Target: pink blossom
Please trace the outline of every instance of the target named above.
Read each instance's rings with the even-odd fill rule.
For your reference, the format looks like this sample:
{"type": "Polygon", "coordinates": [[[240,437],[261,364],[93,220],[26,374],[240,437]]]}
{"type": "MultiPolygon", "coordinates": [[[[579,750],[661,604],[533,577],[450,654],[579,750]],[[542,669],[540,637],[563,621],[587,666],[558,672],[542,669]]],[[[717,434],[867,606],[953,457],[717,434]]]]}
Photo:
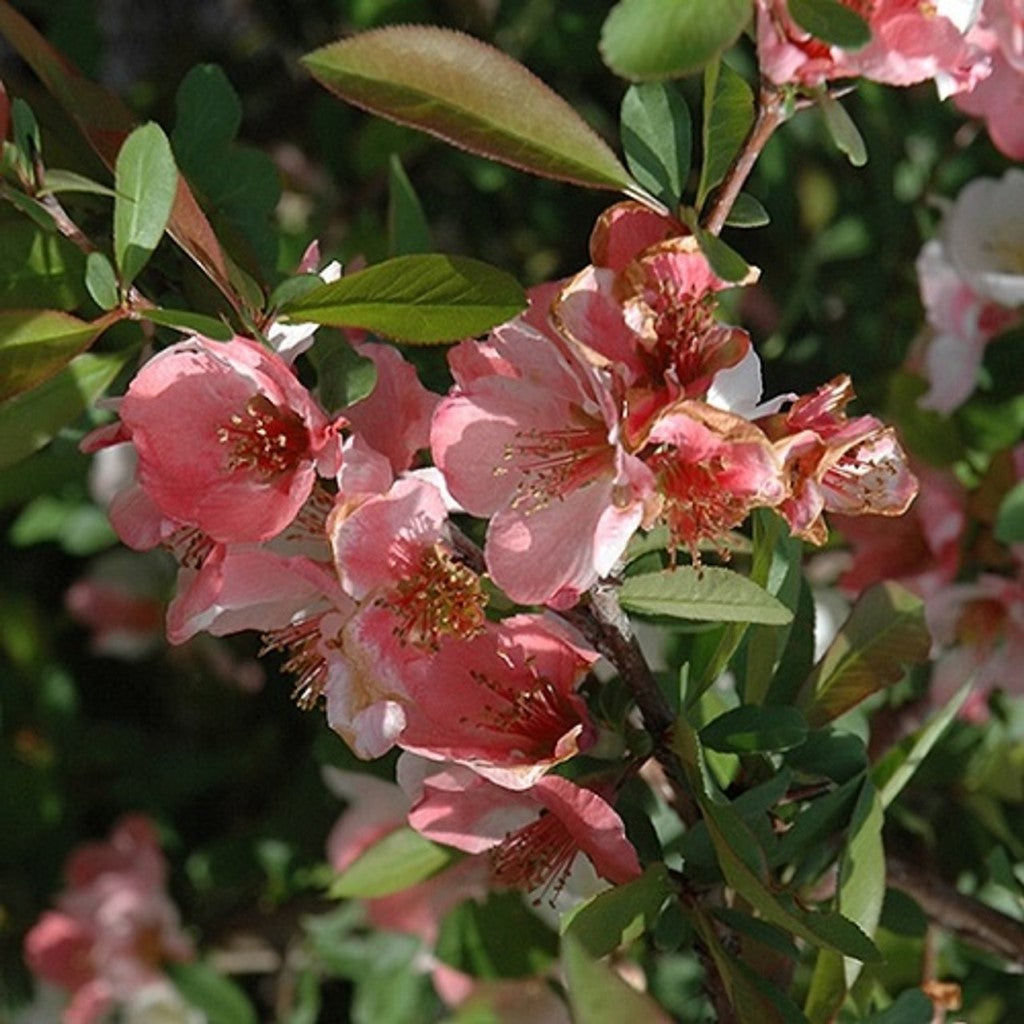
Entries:
{"type": "Polygon", "coordinates": [[[277,535],[291,522],[313,489],[317,474],[336,474],[340,460],[339,422],[331,422],[281,358],[242,336],[220,344],[195,335],[166,349],[142,366],[119,405],[120,424],[94,433],[82,445],[89,451],[117,441],[131,441],[138,455],[138,483],[112,509],[112,518],[128,543],[148,547],[183,527],[197,529],[216,542],[258,541],[277,535]]]}
{"type": "Polygon", "coordinates": [[[819,545],[828,537],[823,513],[827,511],[848,515],[902,516],[917,494],[917,483],[893,429],[871,416],[847,417],[845,408],[855,396],[849,377],[842,375],[795,401],[789,409],[760,421],[784,458],[791,493],[778,507],[793,533],[819,545]]]}
{"type": "Polygon", "coordinates": [[[608,802],[598,793],[557,776],[545,775],[528,790],[513,791],[499,786],[464,768],[451,765],[423,778],[409,814],[409,823],[429,839],[472,853],[490,852],[493,879],[497,885],[537,893],[537,900],[560,891],[581,852],[601,877],[617,885],[635,879],[642,872],[634,848],[626,837],[622,821],[608,802]]]}
{"type": "Polygon", "coordinates": [[[972,0],[941,0],[937,3],[922,3],[917,0],[841,0],[865,19],[871,32],[871,40],[860,49],[848,50],[825,43],[800,28],[789,15],[785,0],[757,0],[757,36],[758,58],[762,73],[777,85],[792,83],[812,88],[837,78],[862,77],[889,85],[906,86],[935,78],[942,97],[971,88],[990,71],[986,51],[970,42],[967,35],[975,17],[978,4],[972,0]]]}
{"type": "Polygon", "coordinates": [[[612,393],[599,370],[580,361],[559,338],[544,334],[518,319],[494,331],[486,343],[464,342],[448,356],[457,387],[439,405],[432,428],[433,455],[455,499],[471,514],[491,518],[485,545],[486,564],[496,583],[515,601],[569,606],[617,561],[643,516],[643,504],[650,490],[650,473],[620,444],[617,413],[612,393]]]}
{"type": "Polygon", "coordinates": [[[502,786],[520,790],[531,786],[551,767],[568,759],[593,741],[593,731],[584,702],[574,691],[598,656],[555,620],[522,614],[492,625],[468,641],[446,643],[434,656],[411,663],[406,670],[405,681],[410,700],[406,708],[407,724],[399,740],[400,747],[428,758],[462,764],[502,786]]]}
{"type": "Polygon", "coordinates": [[[45,914],[25,938],[25,955],[30,970],[44,980],[71,991],[72,997],[63,1017],[65,1024],[91,1024],[150,984],[162,979],[164,962],[189,959],[193,954],[191,943],[181,930],[177,910],[166,895],[166,865],[158,846],[154,828],[144,817],[127,817],[115,827],[109,842],[84,845],[71,856],[66,869],[68,886],[57,898],[57,910],[45,914]]]}

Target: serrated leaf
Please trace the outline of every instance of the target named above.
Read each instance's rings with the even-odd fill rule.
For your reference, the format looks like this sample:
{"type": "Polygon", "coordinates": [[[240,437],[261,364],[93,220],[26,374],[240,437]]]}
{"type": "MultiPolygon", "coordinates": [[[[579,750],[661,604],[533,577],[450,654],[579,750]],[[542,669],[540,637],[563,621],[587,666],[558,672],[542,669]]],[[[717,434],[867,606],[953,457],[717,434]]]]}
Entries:
{"type": "Polygon", "coordinates": [[[742,705],[726,712],[714,719],[702,728],[700,733],[703,744],[716,751],[728,753],[747,753],[786,750],[799,745],[806,739],[808,729],[802,714],[796,708],[781,706],[770,706],[742,705]]]}
{"type": "Polygon", "coordinates": [[[602,28],[600,50],[605,63],[618,75],[635,80],[686,75],[699,70],[735,42],[750,19],[752,8],[750,0],[621,0],[611,11],[602,28]]]}
{"type": "Polygon", "coordinates": [[[663,864],[657,863],[648,867],[643,876],[630,882],[606,890],[578,905],[562,918],[560,929],[563,935],[572,934],[584,947],[591,957],[600,957],[633,940],[653,926],[660,909],[671,892],[667,871],[663,864]]]}
{"type": "Polygon", "coordinates": [[[848,159],[852,166],[860,167],[865,165],[868,157],[864,141],[856,125],[843,105],[829,93],[822,91],[817,100],[825,121],[826,126],[835,145],[848,159]]]}
{"type": "Polygon", "coordinates": [[[115,270],[107,256],[98,250],[89,253],[86,259],[85,282],[88,293],[100,308],[110,311],[120,304],[120,291],[115,270]]]}
{"type": "Polygon", "coordinates": [[[208,1021],[229,1021],[233,1024],[257,1024],[258,1018],[254,1008],[242,989],[236,984],[209,964],[202,962],[168,962],[166,969],[175,987],[190,1005],[203,1012],[208,1021]]]}
{"type": "Polygon", "coordinates": [[[112,321],[108,316],[92,324],[62,312],[49,310],[0,310],[0,402],[38,386],[56,374],[76,355],[84,350],[112,321]]]}
{"type": "Polygon", "coordinates": [[[789,0],[787,8],[792,18],[802,28],[820,40],[848,50],[856,50],[866,45],[871,39],[871,31],[866,21],[854,10],[835,0],[789,0]]]}
{"type": "Polygon", "coordinates": [[[562,963],[565,975],[567,992],[574,1024],[621,1024],[625,1021],[635,1024],[671,1024],[671,1017],[648,996],[627,984],[620,975],[607,966],[591,958],[582,942],[570,933],[562,938],[562,963]]]}
{"type": "Polygon", "coordinates": [[[751,89],[744,79],[727,64],[717,60],[705,69],[702,132],[703,158],[696,200],[697,210],[702,208],[708,195],[723,179],[733,159],[743,144],[754,120],[754,97],[751,89]]]}
{"type": "Polygon", "coordinates": [[[389,196],[387,221],[388,229],[389,252],[392,256],[429,252],[432,247],[431,232],[421,204],[397,154],[392,154],[389,161],[389,196]]]}
{"type": "Polygon", "coordinates": [[[792,614],[783,604],[758,585],[740,574],[721,567],[706,567],[699,570],[689,566],[628,577],[623,583],[619,596],[622,607],[630,611],[702,621],[784,624],[791,620],[792,614]]]}
{"type": "Polygon", "coordinates": [[[456,855],[454,851],[431,842],[409,827],[403,827],[393,831],[363,853],[333,881],[329,891],[330,898],[371,898],[388,895],[409,887],[430,877],[449,864],[456,855]]]}
{"type": "Polygon", "coordinates": [[[471,152],[538,174],[590,187],[636,192],[636,184],[608,146],[569,105],[518,62],[500,51],[465,34],[437,27],[408,25],[380,28],[331,44],[304,56],[302,62],[322,85],[345,100],[374,113],[427,132],[471,152]]]}
{"type": "Polygon", "coordinates": [[[922,602],[906,589],[892,582],[882,582],[871,587],[862,594],[854,606],[849,617],[801,689],[797,702],[812,728],[820,727],[856,705],[870,694],[899,682],[909,665],[924,661],[928,656],[931,640],[925,623],[922,602]]]}
{"type": "Polygon", "coordinates": [[[145,265],[162,237],[167,226],[177,191],[178,174],[169,142],[159,125],[150,122],[134,130],[125,140],[119,152],[115,166],[114,243],[115,258],[124,286],[130,284],[145,265]]]}
{"type": "Polygon", "coordinates": [[[76,357],[61,371],[38,387],[14,397],[0,405],[0,467],[9,466],[43,447],[63,428],[75,420],[93,404],[115,378],[130,356],[130,351],[105,354],[84,353],[76,357]]]}
{"type": "Polygon", "coordinates": [[[730,210],[725,222],[726,226],[741,228],[752,228],[764,226],[770,223],[770,215],[763,205],[753,196],[745,192],[740,192],[730,210]]]}
{"type": "Polygon", "coordinates": [[[231,339],[235,333],[231,326],[218,319],[191,311],[162,308],[151,308],[137,311],[140,318],[191,334],[199,334],[216,341],[226,341],[231,339]]]}
{"type": "Polygon", "coordinates": [[[672,84],[651,82],[632,86],[626,92],[621,107],[621,137],[628,167],[638,181],[671,209],[678,205],[690,170],[692,143],[692,127],[689,109],[681,93],[672,84]]]}
{"type": "Polygon", "coordinates": [[[1012,544],[1024,542],[1024,481],[1017,484],[1006,494],[1001,503],[997,515],[994,532],[997,540],[1005,544],[1012,544]]]}
{"type": "Polygon", "coordinates": [[[452,341],[479,334],[517,315],[526,305],[524,291],[511,276],[487,264],[464,257],[435,254],[417,254],[396,257],[320,287],[282,306],[281,315],[293,322],[307,322],[347,327],[359,327],[410,343],[434,343],[452,341]]]}

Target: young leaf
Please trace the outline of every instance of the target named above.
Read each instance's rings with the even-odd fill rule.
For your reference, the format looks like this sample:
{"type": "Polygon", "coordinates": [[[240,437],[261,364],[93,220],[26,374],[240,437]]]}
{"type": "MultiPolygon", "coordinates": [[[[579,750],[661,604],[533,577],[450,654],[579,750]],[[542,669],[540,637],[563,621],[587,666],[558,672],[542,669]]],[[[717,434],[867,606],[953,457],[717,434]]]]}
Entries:
{"type": "Polygon", "coordinates": [[[31,107],[20,97],[16,97],[11,105],[11,124],[13,141],[22,159],[23,172],[30,180],[33,176],[35,162],[41,155],[41,139],[39,127],[31,107]]]}
{"type": "Polygon", "coordinates": [[[817,101],[834,144],[845,155],[853,166],[860,167],[867,163],[867,153],[864,141],[857,127],[843,105],[829,93],[822,91],[817,101]]]}
{"type": "Polygon", "coordinates": [[[110,310],[118,306],[121,298],[116,273],[108,257],[100,251],[94,251],[89,253],[86,259],[85,280],[86,288],[93,300],[104,310],[110,310]]]}
{"type": "Polygon", "coordinates": [[[430,877],[449,864],[455,855],[454,851],[431,842],[409,827],[402,827],[390,833],[363,853],[333,881],[329,894],[333,898],[353,897],[370,898],[387,895],[409,887],[430,877]]]}
{"type": "Polygon", "coordinates": [[[242,989],[230,979],[210,965],[202,962],[171,962],[166,965],[166,969],[175,987],[190,1005],[205,1014],[205,1019],[212,1021],[230,1021],[234,1024],[257,1024],[258,1018],[252,1005],[242,989]]]}
{"type": "Polygon", "coordinates": [[[671,209],[678,205],[690,170],[692,142],[692,129],[689,109],[681,93],[672,84],[652,82],[631,86],[625,94],[621,107],[621,134],[627,165],[638,181],[671,209]]]}
{"type": "Polygon", "coordinates": [[[429,252],[432,248],[431,232],[421,204],[397,154],[392,153],[389,162],[389,180],[388,227],[389,253],[393,256],[429,252]]]}
{"type": "Polygon", "coordinates": [[[223,341],[230,340],[234,335],[233,329],[221,320],[191,311],[161,308],[152,308],[138,311],[141,318],[188,333],[200,334],[212,340],[223,341]]]}
{"type": "Polygon", "coordinates": [[[739,283],[751,278],[751,268],[741,255],[719,237],[694,224],[693,229],[701,249],[715,274],[726,281],[739,283]]]}
{"type": "Polygon", "coordinates": [[[726,226],[745,228],[752,228],[764,226],[770,223],[770,216],[762,204],[753,196],[745,192],[740,192],[726,219],[726,226]]]}
{"type": "Polygon", "coordinates": [[[115,191],[84,176],[71,171],[56,169],[57,170],[46,169],[44,173],[44,187],[39,191],[38,195],[54,194],[66,192],[74,192],[87,193],[105,196],[112,198],[116,197],[115,191]]]}
{"type": "Polygon", "coordinates": [[[750,19],[752,7],[750,0],[621,0],[610,13],[602,28],[600,49],[606,64],[618,75],[634,80],[685,75],[699,70],[735,42],[750,19]]]}
{"type": "Polygon", "coordinates": [[[302,57],[302,62],[322,85],[350,103],[395,121],[423,130],[461,148],[539,175],[564,180],[587,187],[621,190],[636,195],[643,193],[607,145],[566,102],[519,63],[498,50],[467,35],[442,28],[408,25],[376,29],[326,46],[302,57]]]}
{"type": "Polygon", "coordinates": [[[76,355],[90,345],[94,338],[113,321],[109,316],[90,324],[66,313],[50,310],[0,310],[0,402],[37,386],[55,375],[76,355]]]}
{"type": "Polygon", "coordinates": [[[525,307],[525,296],[519,284],[509,275],[482,262],[463,257],[432,254],[399,256],[322,286],[281,306],[282,315],[293,321],[362,328],[411,343],[432,343],[452,341],[479,334],[516,315],[525,307]]]}
{"type": "Polygon", "coordinates": [[[706,567],[698,570],[688,565],[653,573],[641,574],[627,578],[619,591],[622,608],[639,613],[703,621],[784,624],[790,621],[792,614],[784,605],[757,584],[734,571],[718,567],[706,567]]]}
{"type": "Polygon", "coordinates": [[[801,27],[820,40],[848,50],[856,50],[866,45],[871,40],[871,31],[866,21],[854,10],[837,0],[789,0],[787,7],[792,18],[801,27]]]}
{"type": "Polygon", "coordinates": [[[742,705],[723,713],[703,727],[700,734],[704,745],[720,752],[731,753],[744,753],[763,752],[789,749],[803,743],[807,735],[807,725],[799,711],[793,707],[742,705]]]}
{"type": "Polygon", "coordinates": [[[625,1021],[635,1024],[671,1024],[671,1017],[647,995],[630,986],[611,968],[592,959],[581,941],[568,932],[562,939],[562,961],[573,1021],[577,1024],[621,1024],[625,1021]]]}
{"type": "Polygon", "coordinates": [[[995,525],[995,538],[1005,544],[1014,544],[1024,541],[1024,482],[1017,484],[1006,494],[1001,503],[998,512],[995,525]]]}
{"type": "Polygon", "coordinates": [[[883,582],[869,588],[859,598],[846,622],[802,687],[797,702],[812,728],[820,727],[856,705],[869,695],[899,681],[909,665],[923,661],[927,658],[931,641],[924,619],[922,602],[907,590],[892,582],[883,582]]]}
{"type": "Polygon", "coordinates": [[[134,130],[124,142],[118,154],[115,169],[114,242],[115,259],[125,286],[131,283],[146,263],[162,237],[167,226],[177,191],[178,174],[168,139],[160,127],[151,122],[134,130]]]}
{"type": "Polygon", "coordinates": [[[754,99],[752,91],[746,81],[726,63],[718,61],[706,67],[704,78],[703,120],[702,127],[703,159],[696,200],[697,209],[702,208],[708,195],[723,179],[735,155],[743,144],[754,118],[754,99]]]}
{"type": "Polygon", "coordinates": [[[89,408],[111,383],[131,355],[130,351],[102,354],[84,353],[74,358],[65,368],[38,387],[18,395],[0,405],[0,467],[9,466],[43,447],[64,427],[70,424],[89,408]]]}

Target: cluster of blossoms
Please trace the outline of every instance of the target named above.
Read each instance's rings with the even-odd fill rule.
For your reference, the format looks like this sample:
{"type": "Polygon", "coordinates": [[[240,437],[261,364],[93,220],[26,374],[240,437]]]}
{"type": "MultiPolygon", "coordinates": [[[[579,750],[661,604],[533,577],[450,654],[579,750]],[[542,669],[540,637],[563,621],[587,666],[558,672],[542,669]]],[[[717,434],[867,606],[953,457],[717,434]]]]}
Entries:
{"type": "Polygon", "coordinates": [[[182,930],[177,910],[166,893],[167,868],[152,824],[144,817],[134,816],[117,823],[108,842],[83,845],[70,858],[66,867],[67,888],[56,898],[56,909],[45,913],[25,938],[26,963],[38,978],[72,996],[62,1012],[64,1024],[92,1024],[105,1019],[117,1008],[127,1022],[162,1020],[198,1024],[169,982],[163,965],[193,958],[192,942],[182,930]]]}
{"type": "Polygon", "coordinates": [[[952,97],[960,111],[983,119],[993,143],[1011,159],[1024,159],[1024,3],[1014,0],[840,0],[865,19],[872,34],[869,43],[858,49],[846,49],[820,41],[798,26],[789,13],[785,0],[757,0],[757,41],[759,62],[764,75],[774,83],[814,88],[837,79],[862,78],[894,86],[907,86],[934,79],[941,97],[952,97]]]}
{"type": "Polygon", "coordinates": [[[135,474],[111,501],[110,517],[122,539],[134,549],[168,548],[181,565],[166,624],[171,642],[254,629],[282,656],[300,706],[324,703],[329,724],[361,758],[376,757],[397,746],[429,767],[407,774],[408,821],[424,835],[476,855],[487,851],[493,885],[558,892],[582,852],[604,879],[622,883],[640,870],[613,805],[614,782],[573,783],[550,770],[592,747],[600,732],[581,691],[598,656],[561,615],[618,565],[635,531],[663,527],[672,561],[682,550],[698,564],[706,547],[724,551],[753,508],[775,508],[796,535],[818,543],[825,538],[824,513],[900,515],[914,497],[916,482],[892,430],[870,416],[847,416],[853,388],[843,376],[806,395],[761,401],[760,364],[747,333],[716,318],[717,293],[725,288],[686,229],[673,219],[627,201],[607,210],[592,232],[590,265],[572,278],[534,289],[527,311],[481,340],[467,339],[448,352],[454,386],[446,396],[431,394],[395,348],[359,338],[352,344],[378,371],[374,391],[332,417],[321,408],[288,361],[312,340],[308,329],[287,335],[287,356],[244,336],[220,343],[193,335],[146,362],[117,404],[118,420],[86,438],[86,451],[126,446],[135,456],[135,474]],[[489,520],[482,554],[452,520],[452,514],[489,520]],[[498,618],[494,586],[521,609],[498,618]]]}

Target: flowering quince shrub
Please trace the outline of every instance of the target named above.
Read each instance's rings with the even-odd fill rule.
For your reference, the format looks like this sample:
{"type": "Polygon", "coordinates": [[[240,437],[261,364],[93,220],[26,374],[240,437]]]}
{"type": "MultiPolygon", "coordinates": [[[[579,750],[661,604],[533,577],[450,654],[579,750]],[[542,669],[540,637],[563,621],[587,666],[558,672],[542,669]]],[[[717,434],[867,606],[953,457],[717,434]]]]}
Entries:
{"type": "Polygon", "coordinates": [[[622,103],[604,138],[524,65],[478,37],[438,26],[394,24],[351,33],[307,53],[301,65],[347,117],[417,129],[487,160],[511,189],[604,192],[605,202],[572,222],[576,250],[517,277],[475,256],[433,252],[429,218],[397,156],[389,163],[388,255],[327,260],[309,232],[286,229],[269,160],[233,141],[241,106],[222,71],[201,64],[180,85],[170,135],[84,76],[5,0],[0,0],[0,32],[64,112],[41,126],[14,79],[0,91],[0,195],[15,257],[0,256],[0,487],[20,568],[33,544],[92,560],[65,591],[64,615],[87,632],[80,676],[52,652],[30,600],[5,583],[1,640],[15,668],[4,688],[5,822],[0,918],[15,1021],[577,1021],[996,1021],[1012,1019],[1024,957],[1024,404],[1019,366],[1024,285],[1024,93],[1024,10],[1017,1],[623,0],[593,26],[622,103]],[[900,113],[908,144],[877,216],[840,208],[897,128],[877,111],[900,113]]]}

